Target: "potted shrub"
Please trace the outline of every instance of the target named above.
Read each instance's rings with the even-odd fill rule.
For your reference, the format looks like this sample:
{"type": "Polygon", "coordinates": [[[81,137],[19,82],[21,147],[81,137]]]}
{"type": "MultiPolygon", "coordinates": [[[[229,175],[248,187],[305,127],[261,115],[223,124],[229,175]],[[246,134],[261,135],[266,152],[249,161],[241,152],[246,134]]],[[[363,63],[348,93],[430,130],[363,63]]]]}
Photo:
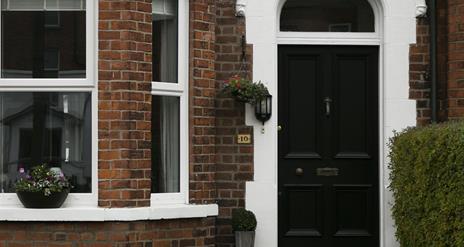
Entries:
{"type": "Polygon", "coordinates": [[[263,99],[269,94],[268,90],[264,84],[260,82],[253,82],[250,80],[243,78],[239,76],[235,76],[231,78],[227,81],[225,85],[223,91],[232,95],[237,101],[247,103],[254,105],[259,102],[263,99]]]}
{"type": "Polygon", "coordinates": [[[253,247],[255,238],[255,232],[257,224],[256,218],[253,212],[242,208],[234,210],[232,217],[232,226],[235,233],[235,239],[236,247],[253,247]]]}
{"type": "Polygon", "coordinates": [[[23,168],[21,168],[19,178],[15,184],[16,193],[19,199],[26,208],[58,208],[62,206],[67,197],[72,186],[59,168],[50,169],[47,165],[41,165],[33,168],[29,174],[26,173],[23,168]]]}

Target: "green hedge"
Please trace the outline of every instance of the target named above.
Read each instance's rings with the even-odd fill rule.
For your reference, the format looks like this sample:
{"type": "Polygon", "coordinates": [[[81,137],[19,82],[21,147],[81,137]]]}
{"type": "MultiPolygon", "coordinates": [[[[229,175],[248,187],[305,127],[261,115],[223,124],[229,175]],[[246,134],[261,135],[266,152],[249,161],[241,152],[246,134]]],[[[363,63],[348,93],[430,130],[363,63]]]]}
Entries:
{"type": "Polygon", "coordinates": [[[397,237],[403,247],[464,247],[464,122],[454,122],[442,124],[408,129],[395,135],[391,140],[390,166],[391,170],[391,187],[395,200],[393,207],[393,214],[397,227],[397,237]]]}

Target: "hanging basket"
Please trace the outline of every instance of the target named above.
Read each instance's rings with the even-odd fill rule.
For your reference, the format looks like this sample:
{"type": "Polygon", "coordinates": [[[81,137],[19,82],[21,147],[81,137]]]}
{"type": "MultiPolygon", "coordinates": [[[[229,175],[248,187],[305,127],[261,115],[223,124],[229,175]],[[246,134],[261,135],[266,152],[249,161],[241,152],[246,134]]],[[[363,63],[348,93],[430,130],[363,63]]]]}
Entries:
{"type": "Polygon", "coordinates": [[[248,103],[254,105],[266,96],[270,94],[267,88],[263,83],[259,82],[255,82],[238,76],[233,76],[235,77],[230,78],[228,82],[226,82],[224,86],[223,91],[230,94],[236,101],[244,103],[248,103]]]}

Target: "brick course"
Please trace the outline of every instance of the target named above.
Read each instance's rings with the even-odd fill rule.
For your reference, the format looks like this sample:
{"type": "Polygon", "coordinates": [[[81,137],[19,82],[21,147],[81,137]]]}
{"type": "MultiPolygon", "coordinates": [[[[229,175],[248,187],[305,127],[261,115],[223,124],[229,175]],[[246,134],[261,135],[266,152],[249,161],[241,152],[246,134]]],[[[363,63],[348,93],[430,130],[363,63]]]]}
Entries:
{"type": "Polygon", "coordinates": [[[210,247],[214,247],[214,218],[205,218],[203,219],[191,219],[164,221],[155,221],[119,222],[57,223],[2,223],[0,226],[0,247],[8,246],[11,247],[31,247],[35,246],[39,247],[192,247],[197,246],[210,247]]]}

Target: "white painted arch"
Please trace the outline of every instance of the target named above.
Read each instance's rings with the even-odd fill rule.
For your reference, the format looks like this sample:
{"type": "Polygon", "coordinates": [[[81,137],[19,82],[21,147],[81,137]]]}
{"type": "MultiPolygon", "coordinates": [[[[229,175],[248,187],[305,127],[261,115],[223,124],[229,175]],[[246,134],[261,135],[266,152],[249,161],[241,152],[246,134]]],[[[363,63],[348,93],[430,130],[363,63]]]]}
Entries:
{"type": "Polygon", "coordinates": [[[406,127],[416,125],[416,115],[415,102],[409,99],[409,45],[415,42],[416,35],[415,26],[416,0],[369,0],[376,16],[376,35],[367,34],[363,37],[355,34],[343,35],[316,33],[305,33],[285,35],[278,32],[280,12],[285,0],[248,0],[246,8],[246,19],[247,41],[253,45],[253,79],[265,82],[273,96],[273,106],[274,112],[271,120],[267,122],[263,132],[261,123],[255,120],[252,107],[247,109],[247,124],[255,126],[254,131],[255,152],[254,157],[254,181],[246,183],[246,207],[255,212],[258,219],[256,242],[256,247],[277,247],[278,230],[277,211],[277,108],[278,93],[277,88],[277,45],[281,43],[310,44],[359,44],[376,44],[380,46],[380,76],[379,80],[380,122],[380,194],[381,210],[380,214],[381,247],[394,247],[399,246],[395,239],[395,230],[390,211],[392,199],[389,189],[387,146],[388,140],[392,135],[393,130],[400,130],[406,127]]]}

